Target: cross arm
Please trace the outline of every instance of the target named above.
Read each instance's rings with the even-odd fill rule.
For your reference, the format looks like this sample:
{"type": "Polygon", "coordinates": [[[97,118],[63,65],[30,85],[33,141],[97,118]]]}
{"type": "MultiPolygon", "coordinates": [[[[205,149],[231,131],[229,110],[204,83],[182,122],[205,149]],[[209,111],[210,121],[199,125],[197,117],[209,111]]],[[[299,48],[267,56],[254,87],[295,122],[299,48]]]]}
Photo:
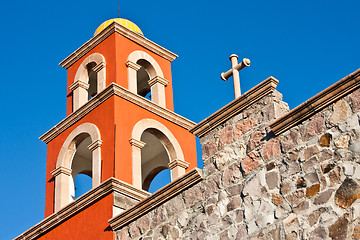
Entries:
{"type": "Polygon", "coordinates": [[[239,71],[244,68],[250,66],[250,60],[246,58],[244,58],[240,63],[236,65],[231,69],[224,73],[221,73],[221,79],[225,81],[227,81],[229,77],[231,77],[233,74],[233,69],[235,69],[239,71]]]}

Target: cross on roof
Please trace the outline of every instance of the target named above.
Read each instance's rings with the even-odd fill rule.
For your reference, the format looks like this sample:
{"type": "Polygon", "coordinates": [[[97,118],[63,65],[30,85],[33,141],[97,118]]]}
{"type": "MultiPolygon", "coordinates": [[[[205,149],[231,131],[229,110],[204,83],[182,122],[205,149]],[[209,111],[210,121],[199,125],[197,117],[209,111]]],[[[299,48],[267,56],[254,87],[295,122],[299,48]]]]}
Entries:
{"type": "Polygon", "coordinates": [[[250,60],[246,58],[243,59],[242,62],[238,63],[238,56],[234,54],[232,54],[229,58],[231,62],[232,66],[232,68],[226,72],[221,73],[221,79],[225,81],[227,81],[229,77],[233,76],[235,98],[237,98],[241,96],[240,82],[239,71],[244,68],[250,66],[250,60]]]}

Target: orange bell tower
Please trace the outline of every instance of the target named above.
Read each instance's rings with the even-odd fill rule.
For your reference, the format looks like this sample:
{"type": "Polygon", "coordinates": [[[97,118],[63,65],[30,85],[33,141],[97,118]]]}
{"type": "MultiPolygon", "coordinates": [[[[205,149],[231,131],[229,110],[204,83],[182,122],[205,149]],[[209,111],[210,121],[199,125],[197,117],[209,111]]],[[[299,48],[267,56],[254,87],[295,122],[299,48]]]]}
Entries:
{"type": "Polygon", "coordinates": [[[89,218],[93,221],[88,227],[94,233],[80,232],[78,239],[114,239],[111,230],[106,234],[109,219],[125,209],[124,204],[135,203],[150,195],[147,191],[153,178],[164,169],[170,169],[172,181],[176,179],[197,166],[195,136],[188,131],[196,124],[173,112],[173,105],[171,63],[178,56],[144,37],[140,29],[133,23],[124,19],[113,19],[105,22],[97,29],[93,37],[59,64],[67,70],[67,117],[39,138],[47,144],[47,160],[45,217],[51,217],[56,215],[69,217],[68,212],[77,211],[77,214],[45,235],[45,239],[65,239],[66,233],[62,232],[61,236],[56,235],[56,231],[63,226],[68,233],[73,229],[81,227],[81,222],[89,218]],[[79,173],[91,177],[92,187],[88,192],[80,196],[75,196],[75,180],[79,173]]]}

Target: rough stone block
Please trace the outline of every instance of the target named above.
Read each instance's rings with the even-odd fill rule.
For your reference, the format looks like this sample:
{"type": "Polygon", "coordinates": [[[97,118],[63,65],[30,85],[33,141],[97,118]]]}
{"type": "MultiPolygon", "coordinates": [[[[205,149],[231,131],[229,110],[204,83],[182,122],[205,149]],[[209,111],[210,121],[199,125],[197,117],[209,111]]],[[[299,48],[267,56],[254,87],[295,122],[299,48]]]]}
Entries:
{"type": "Polygon", "coordinates": [[[233,128],[230,126],[226,126],[220,131],[219,140],[219,149],[221,149],[226,145],[232,142],[233,140],[233,128]]]}
{"type": "Polygon", "coordinates": [[[299,228],[299,222],[297,217],[296,214],[292,213],[287,217],[287,218],[283,220],[283,224],[285,232],[285,233],[298,232],[299,228]]]}
{"type": "Polygon", "coordinates": [[[249,196],[255,199],[256,199],[260,198],[261,192],[261,187],[259,179],[259,177],[258,175],[256,176],[244,185],[243,191],[243,195],[245,196],[249,196]]]}
{"type": "Polygon", "coordinates": [[[324,117],[320,114],[322,113],[317,113],[319,114],[314,115],[310,120],[305,131],[304,137],[306,138],[304,139],[309,139],[309,138],[314,136],[324,131],[325,127],[325,122],[324,117]]]}
{"type": "Polygon", "coordinates": [[[230,201],[227,206],[227,211],[231,211],[239,207],[240,207],[240,206],[242,203],[242,198],[240,196],[237,196],[233,197],[230,201]]]}
{"type": "Polygon", "coordinates": [[[314,184],[316,185],[312,185],[311,187],[306,188],[306,197],[311,197],[316,195],[320,190],[320,184],[314,184]]]}
{"type": "Polygon", "coordinates": [[[304,193],[303,190],[298,190],[293,193],[288,195],[286,198],[290,203],[292,206],[296,206],[298,204],[302,201],[304,197],[304,193]]]}
{"type": "Polygon", "coordinates": [[[326,163],[322,165],[322,170],[324,174],[325,174],[331,171],[336,165],[333,163],[326,163]]]}
{"type": "Polygon", "coordinates": [[[350,105],[352,108],[354,113],[358,112],[360,109],[360,91],[359,89],[355,91],[351,94],[350,93],[349,99],[350,105]]]}
{"type": "Polygon", "coordinates": [[[334,199],[336,204],[340,207],[345,209],[349,207],[359,198],[360,198],[360,186],[353,180],[349,178],[346,178],[341,185],[337,191],[336,191],[334,199]]]}
{"type": "Polygon", "coordinates": [[[247,152],[249,152],[253,150],[258,146],[259,146],[262,141],[262,140],[266,134],[266,132],[264,131],[256,131],[250,135],[250,139],[248,144],[247,147],[247,152]]]}
{"type": "Polygon", "coordinates": [[[307,182],[308,183],[312,184],[317,183],[319,183],[319,179],[317,173],[315,172],[311,172],[313,173],[309,173],[304,176],[304,177],[307,182]]]}
{"type": "Polygon", "coordinates": [[[319,141],[318,141],[320,146],[323,147],[329,147],[332,139],[332,135],[330,133],[326,133],[322,135],[319,139],[319,141]]]}
{"type": "Polygon", "coordinates": [[[280,137],[280,143],[282,148],[284,152],[287,152],[298,144],[299,134],[297,130],[291,129],[293,130],[291,130],[284,134],[280,137]]]}
{"type": "Polygon", "coordinates": [[[310,214],[308,218],[308,220],[310,227],[314,226],[317,222],[320,216],[320,215],[326,211],[326,209],[322,207],[323,208],[320,208],[316,210],[311,213],[310,214]]]}
{"type": "Polygon", "coordinates": [[[216,140],[213,140],[203,145],[202,146],[202,157],[204,160],[213,155],[217,152],[217,147],[215,141],[216,140]]]}
{"type": "Polygon", "coordinates": [[[351,113],[351,111],[347,103],[341,99],[340,98],[333,106],[333,113],[330,118],[330,122],[334,124],[337,124],[339,121],[349,117],[351,113]]]}
{"type": "Polygon", "coordinates": [[[316,167],[317,162],[318,162],[316,157],[314,157],[316,156],[312,157],[304,163],[302,169],[303,167],[303,169],[306,173],[312,171],[313,171],[314,167],[315,165],[316,167]]]}
{"type": "Polygon", "coordinates": [[[234,136],[235,140],[242,136],[243,135],[248,131],[255,126],[256,122],[253,118],[248,118],[241,122],[238,122],[235,127],[234,136]]]}
{"type": "Polygon", "coordinates": [[[307,185],[305,179],[301,177],[299,177],[296,182],[296,185],[297,189],[301,188],[305,188],[307,185]]]}
{"type": "Polygon", "coordinates": [[[341,182],[340,169],[339,167],[335,167],[328,175],[329,177],[330,185],[331,187],[341,182]]]}
{"type": "Polygon", "coordinates": [[[224,186],[226,186],[230,185],[239,181],[239,180],[242,176],[238,163],[234,163],[224,170],[222,178],[224,186]]]}
{"type": "Polygon", "coordinates": [[[310,147],[309,147],[306,149],[305,150],[303,156],[305,160],[306,160],[319,153],[320,152],[317,146],[315,145],[310,147]]]}
{"type": "Polygon", "coordinates": [[[323,227],[318,227],[313,230],[315,231],[312,231],[310,235],[310,239],[315,240],[321,240],[326,239],[327,236],[326,231],[323,227]]]}
{"type": "Polygon", "coordinates": [[[275,138],[270,140],[263,146],[262,153],[262,155],[265,161],[267,161],[271,159],[272,157],[279,156],[280,154],[279,138],[275,138]]]}
{"type": "Polygon", "coordinates": [[[347,215],[343,215],[345,216],[340,217],[335,223],[328,228],[329,232],[329,237],[335,240],[340,240],[349,239],[347,238],[348,234],[348,228],[349,220],[347,219],[347,215]]]}
{"type": "Polygon", "coordinates": [[[344,172],[346,176],[352,176],[354,173],[354,166],[350,163],[345,163],[343,164],[344,170],[344,172]]]}
{"type": "Polygon", "coordinates": [[[356,239],[360,239],[360,225],[359,224],[355,226],[353,232],[352,237],[354,237],[356,239]]]}
{"type": "Polygon", "coordinates": [[[289,182],[286,182],[282,181],[280,189],[280,192],[284,195],[285,195],[291,191],[291,186],[289,182]]]}
{"type": "Polygon", "coordinates": [[[340,148],[348,148],[349,146],[350,136],[346,135],[343,135],[341,136],[335,140],[335,145],[340,148]]]}
{"type": "Polygon", "coordinates": [[[272,194],[272,201],[275,205],[279,205],[283,204],[283,202],[282,198],[280,194],[272,194]]]}
{"type": "Polygon", "coordinates": [[[279,177],[277,172],[271,172],[267,173],[265,177],[266,179],[267,184],[269,189],[273,189],[277,187],[278,187],[278,183],[279,177]]]}
{"type": "Polygon", "coordinates": [[[252,152],[246,156],[241,163],[241,166],[246,175],[247,174],[248,174],[259,166],[260,162],[259,156],[256,153],[252,152]]]}
{"type": "Polygon", "coordinates": [[[332,194],[333,190],[331,189],[328,190],[321,193],[315,198],[313,203],[316,205],[318,205],[325,204],[330,198],[332,194]]]}

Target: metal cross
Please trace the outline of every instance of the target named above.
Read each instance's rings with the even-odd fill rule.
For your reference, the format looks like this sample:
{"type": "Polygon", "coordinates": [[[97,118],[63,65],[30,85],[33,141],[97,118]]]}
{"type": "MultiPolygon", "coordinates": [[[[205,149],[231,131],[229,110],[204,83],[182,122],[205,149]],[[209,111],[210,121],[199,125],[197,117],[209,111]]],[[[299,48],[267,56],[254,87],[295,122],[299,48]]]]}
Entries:
{"type": "Polygon", "coordinates": [[[221,79],[225,81],[227,81],[229,77],[233,76],[235,98],[237,98],[241,96],[240,82],[239,71],[244,68],[250,66],[250,60],[246,58],[243,59],[241,63],[238,63],[238,56],[234,54],[232,54],[229,58],[231,62],[232,66],[232,68],[226,72],[225,73],[221,73],[221,79]]]}

